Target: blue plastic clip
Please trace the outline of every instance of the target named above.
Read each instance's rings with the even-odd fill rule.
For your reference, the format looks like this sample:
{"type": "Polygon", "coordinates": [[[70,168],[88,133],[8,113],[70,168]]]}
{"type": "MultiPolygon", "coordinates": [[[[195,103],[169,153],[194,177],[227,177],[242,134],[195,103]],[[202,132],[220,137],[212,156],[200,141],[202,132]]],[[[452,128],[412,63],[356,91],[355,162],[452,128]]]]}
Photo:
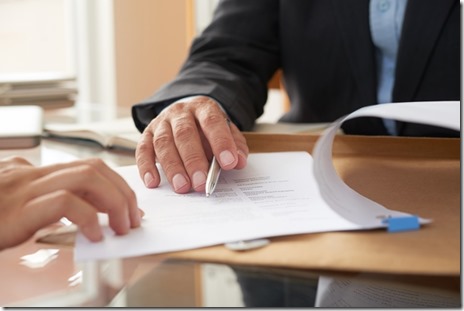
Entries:
{"type": "Polygon", "coordinates": [[[387,224],[388,232],[397,232],[414,230],[418,230],[420,227],[419,218],[416,216],[405,216],[403,217],[393,217],[385,219],[382,222],[385,224],[387,224]]]}

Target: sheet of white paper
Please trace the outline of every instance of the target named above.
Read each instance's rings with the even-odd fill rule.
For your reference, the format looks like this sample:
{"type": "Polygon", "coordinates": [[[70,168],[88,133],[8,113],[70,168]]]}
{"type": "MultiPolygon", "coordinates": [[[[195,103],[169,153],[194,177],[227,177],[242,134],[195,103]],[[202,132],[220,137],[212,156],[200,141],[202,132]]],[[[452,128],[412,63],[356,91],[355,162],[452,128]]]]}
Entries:
{"type": "Polygon", "coordinates": [[[389,282],[378,280],[370,280],[356,277],[348,278],[334,278],[326,276],[320,276],[318,284],[315,306],[325,308],[334,308],[338,307],[345,308],[456,308],[461,306],[461,300],[460,293],[414,285],[401,282],[389,282]]]}
{"type": "MultiPolygon", "coordinates": [[[[343,118],[336,121],[326,130],[318,140],[313,151],[314,163],[314,174],[324,200],[340,215],[364,228],[373,228],[387,225],[381,223],[387,217],[399,217],[409,215],[401,212],[389,210],[381,205],[363,196],[352,189],[339,177],[333,165],[332,158],[332,151],[333,141],[337,132],[344,121],[359,117],[376,117],[393,119],[403,121],[426,124],[444,127],[460,131],[460,101],[445,101],[443,102],[415,102],[384,104],[364,107],[343,118]]],[[[431,220],[419,219],[421,223],[427,223],[431,220]]]]}
{"type": "Polygon", "coordinates": [[[331,210],[319,195],[312,172],[312,158],[307,152],[281,152],[276,153],[250,154],[247,167],[245,170],[223,171],[214,194],[207,199],[203,193],[175,194],[163,175],[163,183],[157,189],[147,189],[142,182],[134,165],[117,169],[137,194],[139,207],[146,211],[142,227],[134,230],[126,236],[115,236],[110,229],[106,228],[104,242],[92,243],[79,234],[75,254],[77,260],[126,257],[196,248],[234,241],[274,236],[325,231],[352,230],[359,227],[345,220],[331,210]]]}
{"type": "Polygon", "coordinates": [[[326,130],[317,143],[314,150],[314,164],[310,154],[303,152],[290,152],[255,154],[249,156],[247,168],[240,170],[223,172],[213,197],[207,198],[202,193],[175,194],[165,180],[158,189],[148,189],[143,185],[135,166],[117,169],[137,194],[139,206],[146,212],[142,227],[134,230],[126,236],[115,236],[109,228],[105,226],[105,240],[99,243],[91,243],[80,234],[77,235],[75,256],[76,260],[118,258],[190,249],[240,240],[295,234],[386,227],[382,222],[383,217],[408,215],[401,212],[392,211],[359,194],[346,185],[337,174],[331,159],[333,139],[341,124],[346,120],[361,116],[374,116],[437,125],[459,129],[460,102],[398,103],[391,105],[379,105],[363,108],[346,117],[339,120],[326,130]]]}

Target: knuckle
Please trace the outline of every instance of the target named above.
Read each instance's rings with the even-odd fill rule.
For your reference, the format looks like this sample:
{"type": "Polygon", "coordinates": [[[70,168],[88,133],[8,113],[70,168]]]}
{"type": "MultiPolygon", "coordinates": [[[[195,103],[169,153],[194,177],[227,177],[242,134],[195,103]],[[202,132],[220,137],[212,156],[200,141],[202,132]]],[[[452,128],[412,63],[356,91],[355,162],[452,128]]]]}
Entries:
{"type": "Polygon", "coordinates": [[[15,164],[19,164],[24,165],[22,164],[28,165],[30,164],[27,160],[22,157],[17,156],[13,156],[8,159],[8,160],[13,163],[15,164]]]}
{"type": "Polygon", "coordinates": [[[153,146],[157,148],[159,147],[162,148],[172,143],[173,141],[172,137],[167,131],[163,130],[156,132],[156,134],[153,138],[153,146]]]}
{"type": "Polygon", "coordinates": [[[187,106],[187,104],[183,102],[179,102],[174,104],[169,107],[170,109],[165,111],[168,112],[166,113],[173,115],[178,115],[178,114],[183,112],[187,106]]]}
{"type": "MultiPolygon", "coordinates": [[[[145,130],[142,135],[142,139],[139,142],[137,148],[149,152],[153,148],[154,144],[158,141],[158,143],[163,143],[163,141],[169,141],[172,135],[171,133],[170,122],[164,119],[160,121],[152,124],[151,124],[150,128],[145,130]]],[[[162,118],[159,115],[158,118],[162,118]]]]}
{"type": "Polygon", "coordinates": [[[203,125],[207,128],[224,122],[225,118],[226,117],[221,114],[215,113],[208,113],[203,116],[202,121],[203,125]]]}
{"type": "Polygon", "coordinates": [[[192,125],[192,123],[187,120],[183,119],[181,119],[179,123],[178,121],[173,130],[175,138],[180,140],[183,141],[188,141],[194,134],[196,130],[196,126],[192,125]]]}
{"type": "Polygon", "coordinates": [[[172,104],[161,112],[158,116],[157,119],[164,120],[164,121],[169,120],[178,116],[186,111],[189,105],[186,103],[182,102],[178,102],[173,104],[172,104]]]}
{"type": "Polygon", "coordinates": [[[79,175],[84,179],[89,179],[95,177],[96,173],[96,172],[95,168],[92,165],[88,164],[83,164],[78,168],[79,172],[79,175]]]}
{"type": "Polygon", "coordinates": [[[185,155],[185,158],[183,158],[184,164],[188,171],[190,167],[191,168],[198,166],[198,163],[202,163],[201,162],[204,158],[205,157],[201,154],[197,153],[193,153],[185,155]]]}
{"type": "Polygon", "coordinates": [[[151,141],[139,141],[136,150],[136,156],[143,154],[146,154],[150,152],[153,152],[153,146],[151,141]]]}
{"type": "Polygon", "coordinates": [[[102,159],[98,158],[91,158],[85,161],[87,162],[87,163],[92,166],[97,167],[102,167],[106,166],[105,162],[102,159]]]}
{"type": "Polygon", "coordinates": [[[5,158],[1,160],[0,161],[0,171],[2,174],[8,172],[22,170],[27,167],[31,167],[33,165],[25,159],[21,157],[16,156],[12,156],[12,157],[5,158]]]}
{"type": "Polygon", "coordinates": [[[68,208],[74,199],[74,197],[72,193],[67,190],[63,189],[56,191],[54,200],[56,204],[62,208],[68,208]]]}

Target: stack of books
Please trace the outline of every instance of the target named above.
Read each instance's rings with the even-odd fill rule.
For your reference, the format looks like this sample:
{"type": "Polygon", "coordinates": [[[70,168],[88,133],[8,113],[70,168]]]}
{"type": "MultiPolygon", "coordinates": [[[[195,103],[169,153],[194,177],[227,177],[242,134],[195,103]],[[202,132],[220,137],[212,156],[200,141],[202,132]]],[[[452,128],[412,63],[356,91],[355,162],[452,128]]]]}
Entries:
{"type": "Polygon", "coordinates": [[[13,105],[38,105],[45,109],[70,107],[74,105],[76,99],[77,91],[75,77],[54,73],[35,73],[31,74],[0,74],[0,106],[13,105]]]}

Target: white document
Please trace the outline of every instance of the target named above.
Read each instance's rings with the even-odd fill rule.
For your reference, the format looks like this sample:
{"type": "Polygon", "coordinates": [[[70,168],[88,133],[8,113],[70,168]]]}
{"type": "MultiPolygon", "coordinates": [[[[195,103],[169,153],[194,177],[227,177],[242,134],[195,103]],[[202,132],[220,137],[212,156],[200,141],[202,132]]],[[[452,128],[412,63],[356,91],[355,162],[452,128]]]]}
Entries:
{"type": "Polygon", "coordinates": [[[215,192],[208,198],[202,193],[176,194],[163,176],[161,186],[155,189],[147,189],[140,178],[136,166],[123,167],[117,170],[136,192],[139,206],[146,213],[141,228],[135,229],[127,236],[115,236],[111,230],[107,228],[104,241],[100,243],[91,243],[85,237],[78,235],[75,255],[77,260],[135,256],[196,248],[240,240],[283,235],[327,231],[359,229],[359,227],[337,215],[321,198],[312,173],[312,158],[307,152],[282,152],[274,153],[249,154],[247,169],[222,172],[215,192]]]}
{"type": "MultiPolygon", "coordinates": [[[[313,151],[314,163],[314,173],[323,198],[340,215],[365,228],[375,228],[383,225],[383,220],[392,217],[400,217],[409,215],[399,212],[394,212],[363,196],[347,186],[338,175],[333,165],[332,156],[333,139],[344,121],[360,117],[377,117],[444,127],[460,131],[460,101],[447,101],[437,102],[431,101],[429,102],[413,102],[386,104],[381,104],[364,107],[333,123],[322,135],[317,142],[313,151]]],[[[420,223],[427,223],[431,220],[419,219],[420,223]]]]}
{"type": "MultiPolygon", "coordinates": [[[[390,210],[364,197],[347,186],[336,173],[331,158],[333,138],[343,121],[360,116],[375,116],[449,127],[459,130],[460,102],[432,102],[428,103],[401,103],[377,105],[363,108],[336,122],[323,133],[314,149],[314,161],[307,152],[290,152],[250,154],[247,167],[243,170],[223,171],[214,194],[207,199],[203,193],[175,194],[163,175],[163,181],[159,188],[147,189],[141,181],[136,166],[124,167],[117,170],[136,192],[139,206],[146,214],[141,227],[124,236],[115,236],[109,228],[105,226],[105,240],[98,243],[90,243],[82,234],[77,235],[75,255],[76,260],[121,258],[197,248],[241,240],[296,234],[386,227],[382,221],[384,217],[403,216],[408,214],[390,210]]],[[[423,224],[428,220],[420,219],[423,224]]]]}

